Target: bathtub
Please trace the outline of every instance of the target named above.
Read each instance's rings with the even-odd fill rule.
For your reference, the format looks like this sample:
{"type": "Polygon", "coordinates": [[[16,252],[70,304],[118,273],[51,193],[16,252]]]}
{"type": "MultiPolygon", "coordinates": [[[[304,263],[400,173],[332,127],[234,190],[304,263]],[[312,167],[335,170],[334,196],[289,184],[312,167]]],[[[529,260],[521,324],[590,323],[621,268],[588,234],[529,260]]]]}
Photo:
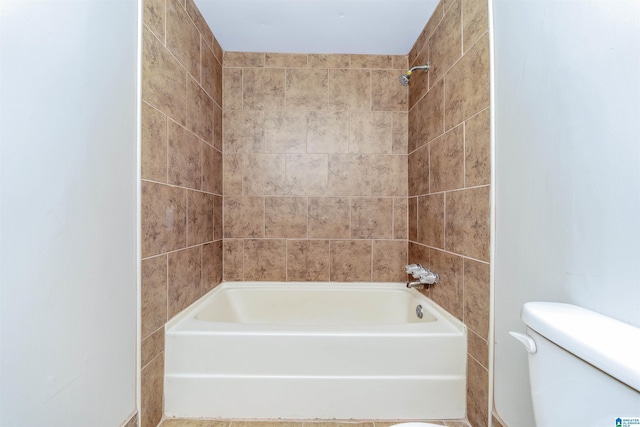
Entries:
{"type": "Polygon", "coordinates": [[[354,419],[400,420],[456,419],[465,417],[466,375],[466,327],[428,298],[401,283],[326,283],[224,282],[169,322],[165,332],[165,414],[169,417],[256,419],[354,419]],[[424,307],[422,319],[415,314],[417,305],[424,307]]]}

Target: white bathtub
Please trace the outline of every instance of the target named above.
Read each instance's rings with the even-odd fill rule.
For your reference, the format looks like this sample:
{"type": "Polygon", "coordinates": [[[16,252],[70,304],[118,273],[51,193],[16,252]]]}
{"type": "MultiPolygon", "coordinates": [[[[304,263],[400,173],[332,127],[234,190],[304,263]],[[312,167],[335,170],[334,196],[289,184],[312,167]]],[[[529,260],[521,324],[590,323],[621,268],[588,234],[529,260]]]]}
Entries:
{"type": "Polygon", "coordinates": [[[466,330],[463,324],[432,301],[400,283],[317,283],[227,282],[223,283],[168,323],[165,338],[165,414],[170,417],[232,418],[251,419],[376,419],[381,420],[452,419],[465,418],[466,374],[466,330]],[[425,309],[421,320],[416,315],[417,304],[425,309]]]}

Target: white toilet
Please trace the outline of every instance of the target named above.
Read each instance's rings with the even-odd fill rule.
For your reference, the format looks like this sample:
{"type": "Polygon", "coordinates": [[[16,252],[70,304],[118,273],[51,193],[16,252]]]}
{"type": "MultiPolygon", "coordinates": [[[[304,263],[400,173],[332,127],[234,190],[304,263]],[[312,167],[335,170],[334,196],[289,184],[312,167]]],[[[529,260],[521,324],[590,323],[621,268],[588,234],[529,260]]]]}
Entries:
{"type": "Polygon", "coordinates": [[[568,304],[540,302],[532,302],[524,304],[521,317],[527,328],[527,335],[510,333],[525,345],[529,354],[529,371],[535,420],[538,427],[570,426],[591,427],[602,427],[624,425],[625,419],[640,419],[640,329],[588,310],[568,304]]]}

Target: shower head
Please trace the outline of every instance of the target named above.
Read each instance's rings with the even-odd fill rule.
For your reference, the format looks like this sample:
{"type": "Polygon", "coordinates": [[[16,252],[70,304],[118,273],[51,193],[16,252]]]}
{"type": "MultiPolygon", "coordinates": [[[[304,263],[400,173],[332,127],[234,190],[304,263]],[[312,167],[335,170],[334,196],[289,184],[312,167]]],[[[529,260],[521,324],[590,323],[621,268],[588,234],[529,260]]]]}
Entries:
{"type": "Polygon", "coordinates": [[[399,81],[401,85],[406,86],[408,86],[410,81],[410,77],[413,71],[417,70],[418,69],[424,69],[426,73],[428,71],[430,67],[430,63],[428,61],[425,65],[419,66],[415,66],[408,70],[406,73],[399,77],[399,81]]]}

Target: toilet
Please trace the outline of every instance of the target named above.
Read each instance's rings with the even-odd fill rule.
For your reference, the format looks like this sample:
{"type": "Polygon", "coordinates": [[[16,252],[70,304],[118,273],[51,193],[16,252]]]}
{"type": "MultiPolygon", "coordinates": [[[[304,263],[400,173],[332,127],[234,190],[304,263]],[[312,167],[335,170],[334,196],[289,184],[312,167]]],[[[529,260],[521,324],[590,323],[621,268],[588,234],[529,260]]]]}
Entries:
{"type": "Polygon", "coordinates": [[[640,329],[630,325],[583,308],[567,304],[546,302],[531,302],[523,305],[521,317],[526,326],[526,335],[511,332],[512,336],[521,341],[529,353],[528,358],[532,400],[536,424],[539,427],[570,426],[591,427],[614,427],[640,419],[640,329]]]}

